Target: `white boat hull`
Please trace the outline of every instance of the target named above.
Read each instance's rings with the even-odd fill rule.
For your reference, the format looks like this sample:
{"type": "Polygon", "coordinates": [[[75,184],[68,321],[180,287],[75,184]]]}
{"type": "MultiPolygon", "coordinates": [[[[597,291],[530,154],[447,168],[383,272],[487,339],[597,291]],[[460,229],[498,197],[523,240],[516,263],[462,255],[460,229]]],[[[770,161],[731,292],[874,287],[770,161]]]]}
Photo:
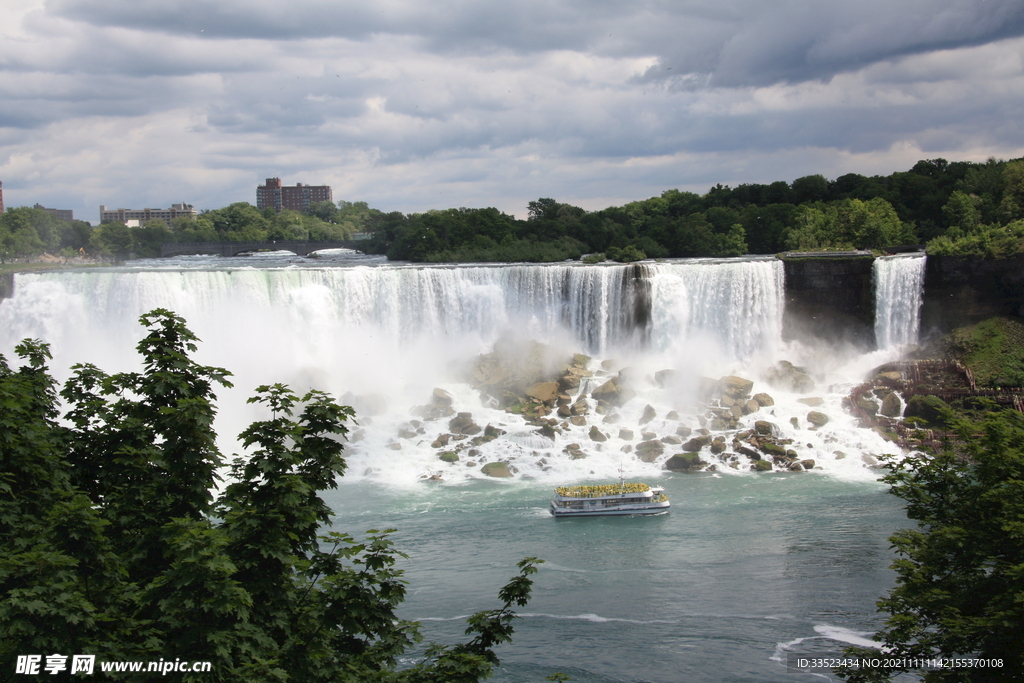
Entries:
{"type": "Polygon", "coordinates": [[[642,506],[614,508],[602,508],[596,507],[592,509],[563,508],[557,506],[552,502],[550,509],[551,514],[557,517],[604,516],[647,515],[666,513],[670,507],[670,502],[666,502],[642,506]]]}

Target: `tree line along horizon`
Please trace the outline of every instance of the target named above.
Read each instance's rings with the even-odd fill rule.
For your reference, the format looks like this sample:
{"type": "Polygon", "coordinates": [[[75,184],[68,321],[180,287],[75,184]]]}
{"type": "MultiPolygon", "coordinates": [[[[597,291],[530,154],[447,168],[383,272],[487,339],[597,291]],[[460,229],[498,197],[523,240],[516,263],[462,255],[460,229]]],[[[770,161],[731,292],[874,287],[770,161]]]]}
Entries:
{"type": "Polygon", "coordinates": [[[980,163],[939,159],[921,160],[908,171],[870,177],[852,173],[830,180],[819,174],[767,184],[714,185],[703,195],[671,188],[659,196],[593,211],[545,197],[528,203],[528,219],[522,220],[493,208],[454,208],[407,214],[377,210],[360,201],[319,202],[303,212],[258,209],[245,201],[167,222],[156,218],[136,228],[117,222],[102,222],[97,228],[84,221],[61,221],[45,211],[26,207],[10,208],[0,218],[0,258],[24,258],[47,252],[68,257],[82,253],[115,258],[159,256],[162,244],[182,242],[265,241],[345,241],[358,232],[367,235],[360,249],[392,260],[418,262],[550,262],[570,259],[632,261],[644,258],[719,257],[799,251],[874,249],[926,243],[929,254],[1001,257],[1024,251],[1024,158],[980,163]]]}

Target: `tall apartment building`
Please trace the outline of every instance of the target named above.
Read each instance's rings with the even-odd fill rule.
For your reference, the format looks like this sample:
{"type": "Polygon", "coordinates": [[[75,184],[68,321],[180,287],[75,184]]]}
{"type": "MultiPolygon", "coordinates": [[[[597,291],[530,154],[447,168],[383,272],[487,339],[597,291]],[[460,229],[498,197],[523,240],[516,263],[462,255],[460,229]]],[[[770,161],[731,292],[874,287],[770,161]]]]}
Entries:
{"type": "Polygon", "coordinates": [[[130,220],[138,220],[141,225],[152,219],[160,218],[169,224],[175,218],[183,216],[195,217],[199,213],[190,205],[182,203],[173,205],[168,209],[150,209],[134,210],[121,208],[110,210],[104,205],[100,205],[100,221],[115,221],[125,223],[130,220]]]}
{"type": "Polygon", "coordinates": [[[73,221],[73,210],[66,210],[50,208],[45,207],[38,203],[36,203],[33,208],[45,211],[59,220],[68,221],[73,221]]]}
{"type": "Polygon", "coordinates": [[[283,209],[289,209],[299,211],[307,210],[312,203],[325,201],[333,203],[332,188],[326,185],[318,186],[306,185],[299,183],[293,186],[284,186],[279,178],[267,178],[265,184],[257,187],[257,209],[272,208],[279,212],[283,209]]]}

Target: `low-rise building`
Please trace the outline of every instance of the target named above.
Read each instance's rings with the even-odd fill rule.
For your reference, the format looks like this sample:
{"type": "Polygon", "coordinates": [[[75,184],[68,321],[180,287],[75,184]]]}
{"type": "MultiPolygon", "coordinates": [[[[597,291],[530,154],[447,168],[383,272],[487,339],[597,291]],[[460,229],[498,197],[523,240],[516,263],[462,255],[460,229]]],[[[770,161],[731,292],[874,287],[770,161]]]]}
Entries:
{"type": "Polygon", "coordinates": [[[332,187],[324,185],[318,186],[306,185],[299,183],[293,186],[284,186],[280,178],[267,178],[265,184],[257,187],[257,209],[272,208],[279,212],[284,209],[300,211],[308,210],[311,204],[325,201],[333,203],[332,187]]]}
{"type": "Polygon", "coordinates": [[[32,208],[45,211],[59,220],[68,221],[73,221],[73,210],[68,210],[49,208],[45,207],[38,203],[36,203],[32,208]]]}
{"type": "Polygon", "coordinates": [[[100,222],[111,221],[126,223],[130,220],[137,220],[142,226],[150,220],[159,218],[169,224],[173,219],[183,216],[195,217],[199,214],[190,204],[174,204],[168,209],[153,209],[147,208],[140,210],[136,210],[120,208],[116,209],[107,209],[106,205],[100,205],[100,222]]]}

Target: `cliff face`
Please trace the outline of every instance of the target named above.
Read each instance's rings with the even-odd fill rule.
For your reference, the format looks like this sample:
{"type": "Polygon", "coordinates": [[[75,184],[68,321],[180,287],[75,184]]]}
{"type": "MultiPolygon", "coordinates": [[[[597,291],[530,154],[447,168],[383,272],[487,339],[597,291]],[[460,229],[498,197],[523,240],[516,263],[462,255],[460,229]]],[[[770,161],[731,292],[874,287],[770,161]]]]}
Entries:
{"type": "Polygon", "coordinates": [[[921,330],[922,338],[948,332],[955,328],[970,325],[995,316],[1024,317],[1024,254],[1009,258],[994,260],[971,256],[929,256],[926,265],[923,302],[921,316],[921,330]]]}
{"type": "Polygon", "coordinates": [[[783,337],[787,340],[812,336],[833,343],[845,341],[865,350],[875,347],[874,316],[873,261],[872,256],[833,257],[784,258],[786,285],[786,305],[783,323],[783,337]]]}

